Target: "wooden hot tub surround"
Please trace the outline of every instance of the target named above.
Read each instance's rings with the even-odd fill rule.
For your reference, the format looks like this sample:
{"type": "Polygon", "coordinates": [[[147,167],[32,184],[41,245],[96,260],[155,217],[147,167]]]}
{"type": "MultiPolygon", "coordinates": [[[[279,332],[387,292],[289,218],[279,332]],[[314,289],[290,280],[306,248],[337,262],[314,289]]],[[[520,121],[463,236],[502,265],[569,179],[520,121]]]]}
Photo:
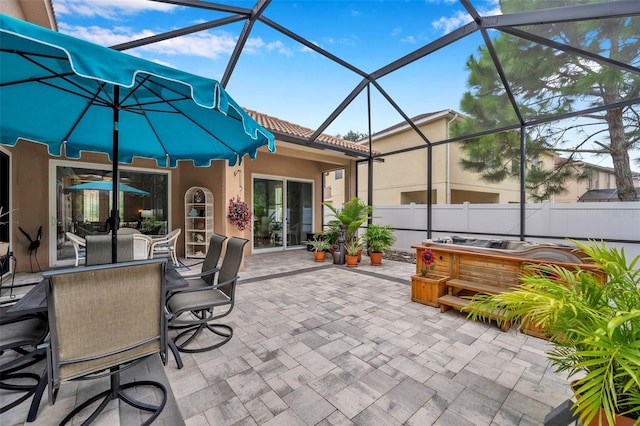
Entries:
{"type": "MultiPolygon", "coordinates": [[[[525,243],[513,245],[518,249],[503,249],[431,242],[423,242],[423,244],[411,246],[416,250],[416,274],[412,278],[412,300],[421,303],[440,308],[442,313],[451,308],[462,310],[470,302],[469,297],[477,293],[497,294],[509,291],[519,285],[524,264],[558,264],[569,268],[578,266],[584,269],[595,269],[595,265],[585,263],[586,255],[570,247],[542,244],[538,245],[525,243]],[[421,260],[422,252],[428,248],[434,253],[436,260],[434,273],[448,278],[435,286],[427,289],[416,278],[423,267],[421,260]]],[[[509,330],[510,324],[497,312],[487,315],[497,321],[503,331],[509,330]]],[[[530,327],[521,327],[525,333],[541,336],[540,331],[530,327]]]]}

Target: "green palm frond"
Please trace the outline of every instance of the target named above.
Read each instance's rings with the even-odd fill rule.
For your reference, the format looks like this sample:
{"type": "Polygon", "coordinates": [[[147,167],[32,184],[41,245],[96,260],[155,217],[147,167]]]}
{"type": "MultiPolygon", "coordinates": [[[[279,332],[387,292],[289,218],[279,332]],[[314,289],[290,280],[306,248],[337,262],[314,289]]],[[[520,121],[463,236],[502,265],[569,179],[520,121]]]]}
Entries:
{"type": "Polygon", "coordinates": [[[569,267],[554,265],[530,265],[524,268],[520,285],[512,291],[496,295],[476,295],[465,309],[471,319],[486,319],[489,312],[499,311],[512,322],[528,322],[542,328],[553,345],[553,349],[547,354],[557,371],[567,372],[571,376],[578,374],[582,377],[575,382],[574,389],[579,396],[576,405],[583,423],[587,423],[598,415],[598,409],[603,408],[607,418],[612,425],[616,413],[637,417],[640,413],[640,271],[636,268],[640,261],[640,256],[635,257],[631,262],[627,262],[623,249],[606,248],[605,244],[592,241],[587,244],[573,241],[575,245],[587,254],[592,265],[569,267]]]}

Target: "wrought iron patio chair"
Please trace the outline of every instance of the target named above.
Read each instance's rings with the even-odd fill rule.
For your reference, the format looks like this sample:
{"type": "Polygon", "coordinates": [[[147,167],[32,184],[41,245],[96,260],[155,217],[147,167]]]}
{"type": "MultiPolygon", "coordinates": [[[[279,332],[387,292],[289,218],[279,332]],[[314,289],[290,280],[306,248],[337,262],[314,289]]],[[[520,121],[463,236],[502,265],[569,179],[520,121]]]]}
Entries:
{"type": "Polygon", "coordinates": [[[167,341],[166,315],[164,310],[165,294],[165,274],[166,260],[148,260],[45,272],[48,313],[50,328],[50,337],[45,344],[47,355],[49,402],[53,403],[62,384],[72,380],[87,380],[110,376],[110,388],[90,398],[76,407],[60,423],[65,424],[83,410],[98,401],[103,400],[83,424],[94,422],[111,400],[117,399],[138,409],[151,414],[142,424],[151,424],[158,416],[166,404],[167,396],[166,388],[161,383],[147,380],[136,381],[124,384],[120,384],[120,372],[149,356],[160,356],[166,359],[167,341]]]}
{"type": "MultiPolygon", "coordinates": [[[[3,361],[0,365],[0,388],[3,392],[1,414],[21,404],[41,389],[40,396],[44,389],[45,377],[44,366],[31,367],[45,357],[45,349],[38,347],[44,340],[48,332],[47,322],[41,317],[34,315],[29,315],[10,317],[3,315],[0,319],[0,353],[3,361]]],[[[40,398],[34,397],[31,404],[27,420],[31,421],[35,420],[39,404],[40,398]]]]}
{"type": "MultiPolygon", "coordinates": [[[[106,264],[112,262],[112,235],[88,235],[86,238],[86,257],[85,264],[88,266],[106,264]]],[[[117,238],[117,262],[124,262],[131,261],[134,259],[133,244],[133,235],[119,235],[117,238]]]]}
{"type": "Polygon", "coordinates": [[[189,282],[189,288],[197,288],[214,285],[215,276],[219,270],[218,265],[219,260],[222,253],[224,243],[227,239],[226,236],[218,234],[213,234],[210,239],[208,249],[205,258],[202,263],[201,271],[199,274],[189,275],[182,275],[189,282]]]}
{"type": "Polygon", "coordinates": [[[0,304],[14,303],[16,297],[13,293],[15,285],[15,269],[17,265],[17,260],[10,248],[10,244],[6,244],[7,251],[0,255],[0,293],[0,304]],[[8,288],[10,293],[5,298],[4,290],[8,288]],[[5,269],[11,275],[5,279],[5,269]],[[11,268],[11,263],[13,260],[13,268],[11,268]],[[10,283],[5,282],[10,278],[10,283]]]}
{"type": "Polygon", "coordinates": [[[207,351],[223,345],[232,338],[233,330],[229,325],[216,323],[217,320],[230,314],[234,306],[235,300],[235,291],[238,278],[238,272],[243,259],[243,252],[248,240],[232,236],[227,243],[224,257],[219,270],[214,270],[210,275],[215,275],[217,280],[209,282],[206,276],[201,278],[201,282],[191,285],[186,289],[174,291],[167,299],[167,309],[173,315],[169,323],[170,327],[183,329],[173,340],[180,351],[190,353],[207,351]],[[203,330],[208,330],[218,336],[222,337],[222,341],[209,345],[195,347],[190,346],[203,330]]]}

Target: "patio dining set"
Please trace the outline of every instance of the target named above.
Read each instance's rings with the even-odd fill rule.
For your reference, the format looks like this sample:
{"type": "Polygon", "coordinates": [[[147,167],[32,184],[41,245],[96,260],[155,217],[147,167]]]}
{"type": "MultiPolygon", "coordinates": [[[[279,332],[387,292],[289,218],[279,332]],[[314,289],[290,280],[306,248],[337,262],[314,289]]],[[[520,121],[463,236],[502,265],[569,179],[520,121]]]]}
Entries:
{"type": "MultiPolygon", "coordinates": [[[[54,405],[61,387],[69,381],[109,378],[109,388],[91,397],[80,396],[84,401],[67,414],[60,424],[70,422],[90,405],[93,412],[87,416],[87,424],[97,419],[111,400],[117,399],[139,411],[142,424],[151,424],[161,413],[167,402],[167,387],[155,380],[137,379],[132,383],[121,381],[121,373],[152,357],[159,357],[166,366],[168,349],[173,353],[178,368],[184,368],[180,352],[204,352],[220,347],[233,337],[233,327],[217,322],[233,310],[236,285],[247,239],[213,234],[200,274],[181,276],[167,259],[134,259],[129,257],[118,263],[100,262],[101,258],[110,260],[111,250],[99,248],[112,242],[109,236],[88,237],[85,242],[87,256],[85,266],[46,271],[41,282],[13,304],[3,306],[0,322],[0,368],[1,414],[31,400],[26,421],[31,422],[36,420],[44,392],[48,388],[49,404],[54,405]],[[215,344],[204,348],[195,342],[207,330],[219,338],[215,344]],[[178,330],[172,338],[167,331],[171,328],[178,330]],[[91,249],[107,253],[92,256],[91,249]],[[96,408],[93,403],[101,401],[96,408]]],[[[132,251],[134,234],[122,235],[118,245],[132,251]]],[[[176,238],[180,229],[165,239],[176,238]]],[[[176,258],[169,253],[169,260],[176,258]]]]}
{"type": "MultiPolygon", "coordinates": [[[[119,228],[118,233],[118,261],[153,259],[159,257],[169,257],[175,267],[179,265],[176,253],[176,244],[181,232],[181,228],[175,229],[164,236],[154,236],[146,235],[133,228],[119,228]]],[[[84,238],[67,231],[66,236],[73,246],[75,255],[75,266],[79,265],[83,258],[86,265],[95,265],[111,262],[111,249],[112,239],[110,234],[100,235],[88,235],[84,238]]]]}

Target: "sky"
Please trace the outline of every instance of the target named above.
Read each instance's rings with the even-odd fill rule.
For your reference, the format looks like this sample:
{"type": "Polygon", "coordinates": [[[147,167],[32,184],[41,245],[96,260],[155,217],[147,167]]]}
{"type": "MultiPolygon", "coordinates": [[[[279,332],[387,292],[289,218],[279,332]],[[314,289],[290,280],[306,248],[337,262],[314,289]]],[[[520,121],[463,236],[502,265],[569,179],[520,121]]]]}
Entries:
{"type": "MultiPolygon", "coordinates": [[[[366,73],[372,73],[459,28],[472,20],[458,0],[273,0],[262,15],[366,73]]],[[[316,130],[362,80],[361,76],[326,58],[260,21],[256,21],[226,88],[228,92],[241,106],[316,130]]],[[[230,16],[232,14],[145,0],[52,0],[60,32],[106,46],[110,46],[230,16]]],[[[449,109],[460,112],[460,101],[468,87],[467,61],[484,43],[478,31],[377,80],[381,86],[408,117],[449,109]]],[[[235,23],[125,51],[130,54],[199,75],[221,80],[245,21],[235,23]]],[[[375,133],[405,120],[376,89],[372,88],[368,95],[365,89],[324,131],[330,135],[343,135],[350,131],[375,133]],[[371,97],[371,111],[367,107],[367,96],[371,97]]],[[[469,0],[482,16],[500,15],[498,0],[469,0]]],[[[251,9],[256,1],[217,0],[218,3],[251,9]]],[[[592,163],[612,167],[610,158],[584,158],[592,163]]],[[[489,37],[497,36],[497,31],[489,30],[489,37]]],[[[547,0],[550,8],[556,0],[547,0]]]]}
{"type": "MultiPolygon", "coordinates": [[[[263,15],[347,62],[369,74],[470,21],[458,0],[345,0],[339,1],[273,0],[263,15]]],[[[226,89],[241,106],[314,129],[320,126],[362,79],[362,77],[323,57],[305,46],[258,21],[252,31],[226,89]]],[[[229,14],[142,0],[53,0],[59,31],[101,45],[110,46],[175,29],[225,17],[229,14]]],[[[412,64],[379,80],[382,87],[409,116],[447,109],[459,110],[459,101],[466,87],[465,61],[481,43],[478,35],[412,64]]],[[[209,78],[221,79],[245,21],[127,51],[128,53],[209,78]]],[[[368,131],[366,93],[362,93],[325,132],[333,135],[346,133],[351,130],[363,133],[368,131]]],[[[404,120],[376,90],[372,90],[372,131],[378,131],[404,120]]],[[[498,14],[497,0],[473,0],[473,4],[484,14],[498,14]]],[[[255,2],[221,0],[220,2],[251,9],[255,2]]]]}

